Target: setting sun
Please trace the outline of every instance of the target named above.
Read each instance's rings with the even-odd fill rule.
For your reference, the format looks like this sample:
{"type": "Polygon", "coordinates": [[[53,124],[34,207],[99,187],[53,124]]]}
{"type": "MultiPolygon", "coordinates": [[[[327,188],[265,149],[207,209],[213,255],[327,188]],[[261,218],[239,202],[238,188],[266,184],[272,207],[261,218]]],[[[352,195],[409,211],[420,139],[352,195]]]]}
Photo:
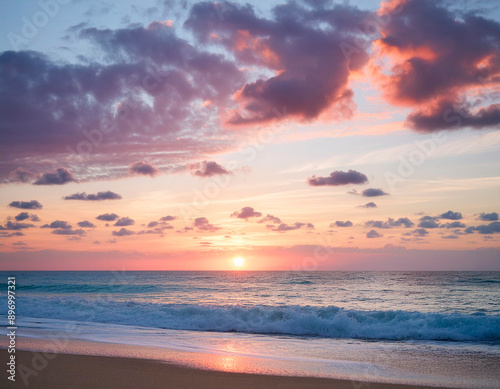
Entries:
{"type": "Polygon", "coordinates": [[[235,266],[239,267],[243,266],[244,262],[245,262],[244,258],[241,257],[237,257],[233,259],[233,262],[235,266]]]}

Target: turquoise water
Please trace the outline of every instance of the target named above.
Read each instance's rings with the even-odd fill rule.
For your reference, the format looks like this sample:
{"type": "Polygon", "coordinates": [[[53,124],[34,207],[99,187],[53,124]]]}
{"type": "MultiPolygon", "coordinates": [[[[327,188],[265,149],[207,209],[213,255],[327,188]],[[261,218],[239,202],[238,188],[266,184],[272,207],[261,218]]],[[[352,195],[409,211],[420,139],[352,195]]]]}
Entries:
{"type": "MultiPolygon", "coordinates": [[[[500,272],[238,272],[0,272],[0,291],[5,294],[7,276],[16,276],[17,315],[21,335],[43,338],[64,332],[71,338],[94,341],[167,348],[190,353],[204,353],[256,358],[251,367],[266,365],[255,372],[344,377],[359,377],[360,370],[372,374],[367,379],[388,382],[405,382],[447,385],[454,387],[500,387],[499,369],[500,365],[500,272]],[[65,331],[69,323],[74,330],[65,331]]],[[[7,307],[3,297],[0,314],[5,315],[7,307]]]]}

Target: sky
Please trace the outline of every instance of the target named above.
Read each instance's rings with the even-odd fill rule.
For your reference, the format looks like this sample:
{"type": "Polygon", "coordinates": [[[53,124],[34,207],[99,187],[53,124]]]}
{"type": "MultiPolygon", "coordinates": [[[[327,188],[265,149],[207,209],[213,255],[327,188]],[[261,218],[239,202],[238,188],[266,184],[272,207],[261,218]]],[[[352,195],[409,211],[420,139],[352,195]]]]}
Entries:
{"type": "Polygon", "coordinates": [[[1,0],[0,11],[0,270],[235,270],[234,257],[244,258],[244,270],[500,270],[500,153],[500,5],[494,1],[395,0],[383,1],[279,1],[221,2],[150,0],[137,1],[1,0]]]}

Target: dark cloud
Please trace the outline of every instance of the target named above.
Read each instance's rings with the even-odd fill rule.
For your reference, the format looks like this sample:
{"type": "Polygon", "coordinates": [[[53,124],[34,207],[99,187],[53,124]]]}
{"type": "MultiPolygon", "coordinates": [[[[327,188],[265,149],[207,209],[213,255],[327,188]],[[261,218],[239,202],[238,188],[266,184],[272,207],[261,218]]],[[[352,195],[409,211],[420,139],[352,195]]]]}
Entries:
{"type": "Polygon", "coordinates": [[[390,194],[385,192],[381,189],[379,188],[369,188],[362,191],[361,194],[364,197],[375,197],[388,195],[390,194]]]}
{"type": "Polygon", "coordinates": [[[363,205],[361,205],[358,207],[365,208],[377,208],[377,205],[373,202],[369,202],[363,205]]]}
{"type": "Polygon", "coordinates": [[[369,238],[379,238],[383,236],[383,235],[374,230],[370,230],[367,234],[366,232],[366,237],[369,238]]]}
{"type": "Polygon", "coordinates": [[[254,217],[261,217],[263,213],[255,211],[254,208],[250,207],[245,207],[240,210],[241,211],[235,211],[229,216],[233,217],[247,220],[246,219],[254,217]]]}
{"type": "Polygon", "coordinates": [[[192,172],[193,175],[201,177],[210,177],[216,175],[226,175],[231,174],[231,172],[219,164],[214,161],[204,161],[200,163],[187,165],[192,172]]]}
{"type": "Polygon", "coordinates": [[[4,226],[0,225],[0,230],[19,230],[28,228],[35,227],[33,224],[8,221],[7,221],[5,225],[4,226]]]}
{"type": "Polygon", "coordinates": [[[432,229],[434,228],[438,228],[440,227],[439,222],[438,224],[439,218],[437,217],[428,216],[424,216],[419,219],[420,221],[418,225],[419,227],[432,229]]]}
{"type": "Polygon", "coordinates": [[[148,175],[152,177],[160,173],[159,172],[159,171],[156,167],[149,163],[143,161],[139,161],[134,163],[130,166],[129,171],[130,174],[141,175],[148,175]]]}
{"type": "Polygon", "coordinates": [[[450,210],[440,215],[439,218],[451,220],[458,220],[462,219],[462,214],[459,212],[454,212],[450,210]]]}
{"type": "Polygon", "coordinates": [[[457,221],[451,223],[447,223],[443,225],[440,226],[443,228],[449,228],[447,229],[454,228],[466,228],[466,225],[464,223],[457,221]]]}
{"type": "Polygon", "coordinates": [[[297,222],[292,225],[289,225],[285,223],[282,223],[276,226],[276,225],[269,224],[271,225],[266,225],[266,228],[270,229],[271,231],[280,232],[284,232],[301,229],[302,228],[314,229],[314,225],[310,223],[307,223],[297,222]]]}
{"type": "Polygon", "coordinates": [[[482,17],[476,12],[456,12],[445,0],[417,0],[399,1],[393,0],[390,7],[383,7],[381,17],[391,16],[391,21],[383,26],[377,45],[382,55],[389,56],[384,61],[394,63],[389,76],[385,76],[383,71],[376,71],[387,98],[391,103],[414,107],[414,111],[407,118],[408,124],[416,130],[424,132],[465,127],[486,128],[500,125],[500,104],[488,105],[487,100],[494,100],[493,90],[498,82],[498,75],[500,71],[500,24],[496,21],[482,17]],[[397,4],[399,5],[397,14],[386,11],[397,4]]]}
{"type": "Polygon", "coordinates": [[[220,229],[219,227],[215,226],[212,224],[210,224],[208,219],[204,217],[199,217],[201,218],[196,218],[194,221],[194,227],[200,231],[214,232],[220,229]]]}
{"type": "Polygon", "coordinates": [[[67,183],[76,181],[71,173],[67,169],[63,168],[57,168],[54,172],[50,172],[44,173],[32,184],[37,185],[62,185],[67,183]]]}
{"type": "Polygon", "coordinates": [[[404,226],[405,228],[409,228],[413,226],[414,224],[411,220],[406,217],[404,218],[400,218],[396,220],[392,218],[388,218],[388,220],[386,221],[376,221],[372,220],[365,222],[365,226],[369,227],[380,228],[388,229],[389,228],[400,227],[404,226]]]}
{"type": "Polygon", "coordinates": [[[353,170],[348,170],[347,172],[339,171],[335,171],[331,173],[328,177],[318,177],[314,175],[307,179],[307,183],[312,186],[324,186],[326,185],[335,186],[353,184],[363,184],[369,181],[366,175],[357,171],[353,170]]]}
{"type": "Polygon", "coordinates": [[[164,217],[162,217],[161,216],[160,221],[172,221],[178,219],[174,216],[168,215],[164,217]]]}
{"type": "Polygon", "coordinates": [[[75,236],[85,236],[86,234],[86,232],[82,229],[78,229],[74,230],[74,229],[69,228],[67,229],[56,229],[51,232],[54,234],[60,235],[75,236]]]}
{"type": "Polygon", "coordinates": [[[498,221],[499,219],[498,213],[497,212],[493,212],[491,213],[482,213],[479,215],[479,219],[483,221],[498,221]]]}
{"type": "Polygon", "coordinates": [[[478,232],[480,234],[489,234],[500,233],[500,222],[493,222],[486,225],[481,225],[474,227],[474,230],[478,232]]]}
{"type": "Polygon", "coordinates": [[[409,234],[415,235],[413,236],[423,237],[427,236],[429,233],[426,229],[422,228],[418,228],[414,230],[409,234]]]}
{"type": "Polygon", "coordinates": [[[41,228],[63,229],[71,229],[72,227],[68,222],[64,221],[57,220],[53,222],[52,223],[41,226],[41,228]]]}
{"type": "Polygon", "coordinates": [[[39,217],[37,215],[28,213],[29,212],[22,212],[20,213],[13,218],[18,222],[21,221],[29,219],[31,221],[36,222],[40,221],[39,217]]]}
{"type": "Polygon", "coordinates": [[[96,225],[86,220],[82,221],[77,223],[79,227],[84,228],[95,228],[96,226],[96,225]]]}
{"type": "Polygon", "coordinates": [[[362,68],[368,58],[366,52],[358,47],[368,47],[365,34],[358,28],[369,13],[344,5],[324,5],[310,3],[304,6],[295,1],[273,7],[272,18],[261,17],[249,4],[228,3],[223,22],[219,19],[212,2],[203,2],[194,5],[185,24],[200,42],[215,44],[229,51],[241,66],[255,66],[267,68],[275,74],[246,84],[234,95],[240,106],[228,116],[228,122],[237,125],[247,125],[285,119],[291,117],[304,120],[311,120],[326,112],[335,117],[348,117],[354,108],[351,91],[348,86],[350,73],[362,68]],[[356,47],[355,51],[348,50],[356,47]]]}
{"type": "Polygon", "coordinates": [[[28,169],[55,155],[68,151],[68,159],[74,159],[80,154],[92,154],[93,158],[88,160],[81,169],[75,163],[73,170],[90,175],[90,179],[103,174],[120,177],[126,174],[125,166],[136,161],[145,153],[162,154],[183,163],[211,152],[228,149],[232,143],[213,136],[218,108],[228,102],[234,92],[244,84],[244,73],[238,69],[238,65],[226,59],[224,55],[203,50],[176,36],[174,29],[163,22],[154,22],[145,27],[135,25],[116,30],[91,28],[81,29],[77,38],[87,40],[92,58],[80,56],[78,63],[72,64],[58,60],[54,61],[47,56],[33,51],[7,51],[0,54],[0,104],[3,108],[0,112],[0,153],[5,163],[0,170],[0,176],[4,176],[17,167],[28,169]],[[208,104],[202,109],[198,108],[200,101],[208,104]],[[23,161],[23,167],[16,162],[23,161]]]}
{"type": "Polygon", "coordinates": [[[96,217],[97,220],[106,221],[114,221],[118,219],[119,217],[119,216],[113,213],[105,213],[107,214],[102,214],[96,217]]]}
{"type": "Polygon", "coordinates": [[[135,234],[135,232],[127,229],[126,228],[122,228],[118,231],[112,231],[112,235],[115,236],[127,236],[135,234]]]}
{"type": "Polygon", "coordinates": [[[330,226],[331,228],[336,227],[349,227],[353,226],[353,223],[350,221],[335,221],[335,223],[330,224],[330,226]]]}
{"type": "Polygon", "coordinates": [[[111,191],[102,191],[104,192],[99,192],[96,194],[87,194],[84,192],[80,193],[76,193],[68,196],[63,197],[64,200],[75,200],[92,201],[111,200],[115,200],[122,199],[122,196],[118,194],[111,191]]]}
{"type": "Polygon", "coordinates": [[[272,215],[268,214],[266,216],[258,221],[258,223],[267,223],[276,224],[280,224],[282,223],[281,219],[272,215]]]}
{"type": "Polygon", "coordinates": [[[132,219],[128,217],[121,217],[123,218],[119,218],[114,225],[117,226],[123,227],[126,226],[134,225],[135,223],[136,222],[132,219]]]}
{"type": "Polygon", "coordinates": [[[22,201],[14,201],[9,204],[9,207],[11,207],[23,209],[41,209],[43,206],[39,202],[35,200],[32,200],[28,202],[22,201]]]}

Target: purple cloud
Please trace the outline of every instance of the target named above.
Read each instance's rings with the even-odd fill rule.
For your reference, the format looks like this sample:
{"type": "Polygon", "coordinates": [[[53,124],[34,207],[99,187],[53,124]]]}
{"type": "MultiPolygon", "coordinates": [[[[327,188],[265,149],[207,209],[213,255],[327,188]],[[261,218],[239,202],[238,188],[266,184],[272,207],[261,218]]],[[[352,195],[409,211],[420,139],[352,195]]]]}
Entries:
{"type": "Polygon", "coordinates": [[[114,225],[117,226],[123,227],[126,226],[134,225],[135,223],[136,222],[132,219],[128,217],[121,217],[123,218],[119,218],[114,225]]]}
{"type": "Polygon", "coordinates": [[[62,185],[67,183],[76,181],[71,173],[67,169],[63,168],[57,168],[54,172],[50,172],[44,173],[32,184],[37,185],[62,185]]]}
{"type": "Polygon", "coordinates": [[[231,172],[219,164],[213,161],[204,161],[200,163],[187,165],[192,172],[193,175],[201,177],[210,177],[216,175],[226,175],[231,174],[231,172]]]}
{"type": "Polygon", "coordinates": [[[9,205],[9,207],[19,208],[22,209],[39,209],[43,208],[42,204],[40,203],[36,200],[32,200],[27,202],[23,201],[12,201],[9,205]]]}
{"type": "Polygon", "coordinates": [[[250,207],[245,207],[240,210],[241,211],[235,211],[229,216],[233,217],[247,220],[249,218],[257,217],[261,217],[263,213],[255,211],[254,208],[250,207]]]}
{"type": "Polygon", "coordinates": [[[129,171],[130,174],[141,175],[148,175],[152,177],[158,174],[159,174],[159,170],[151,164],[143,161],[139,161],[134,163],[130,166],[129,171]]]}
{"type": "Polygon", "coordinates": [[[195,218],[193,226],[196,228],[200,231],[214,232],[220,229],[220,228],[215,226],[212,224],[210,224],[208,219],[204,217],[195,218]]]}
{"type": "Polygon", "coordinates": [[[116,214],[112,213],[105,213],[107,214],[102,214],[96,217],[97,220],[106,221],[114,221],[118,219],[120,217],[116,214]]]}
{"type": "Polygon", "coordinates": [[[486,221],[498,221],[499,219],[498,213],[497,212],[493,212],[491,213],[481,213],[479,216],[479,220],[486,221]]]}
{"type": "Polygon", "coordinates": [[[328,177],[318,177],[314,175],[307,179],[307,183],[312,186],[335,186],[353,184],[363,184],[369,181],[366,175],[357,171],[353,170],[348,170],[347,172],[341,171],[335,171],[331,173],[328,177]]]}
{"type": "Polygon", "coordinates": [[[59,220],[57,220],[53,222],[52,223],[41,226],[41,228],[61,229],[71,229],[72,227],[68,222],[59,220]]]}
{"type": "Polygon", "coordinates": [[[115,236],[119,236],[119,237],[123,236],[127,236],[135,234],[135,232],[127,229],[126,228],[122,228],[118,231],[112,231],[112,235],[115,236]]]}
{"type": "Polygon", "coordinates": [[[96,194],[87,194],[84,192],[80,193],[76,193],[68,196],[63,197],[64,200],[74,200],[91,201],[114,200],[122,199],[122,196],[118,194],[111,191],[103,191],[96,194]]]}
{"type": "Polygon", "coordinates": [[[252,6],[226,2],[228,10],[224,14],[224,22],[220,22],[212,2],[203,2],[194,5],[185,24],[201,43],[214,44],[225,49],[243,66],[255,66],[267,68],[275,74],[245,84],[234,96],[240,107],[228,115],[228,123],[235,125],[249,125],[294,117],[301,120],[312,120],[328,110],[336,118],[349,116],[354,107],[352,97],[353,93],[348,84],[351,72],[361,69],[369,58],[363,48],[350,51],[349,47],[369,47],[368,39],[358,27],[370,13],[345,5],[331,5],[309,2],[305,4],[294,2],[278,5],[272,9],[272,18],[263,17],[255,12],[252,6]]]}
{"type": "Polygon", "coordinates": [[[367,234],[366,232],[366,237],[371,239],[372,238],[379,238],[383,236],[383,235],[378,233],[378,232],[374,230],[370,230],[367,234]]]}

